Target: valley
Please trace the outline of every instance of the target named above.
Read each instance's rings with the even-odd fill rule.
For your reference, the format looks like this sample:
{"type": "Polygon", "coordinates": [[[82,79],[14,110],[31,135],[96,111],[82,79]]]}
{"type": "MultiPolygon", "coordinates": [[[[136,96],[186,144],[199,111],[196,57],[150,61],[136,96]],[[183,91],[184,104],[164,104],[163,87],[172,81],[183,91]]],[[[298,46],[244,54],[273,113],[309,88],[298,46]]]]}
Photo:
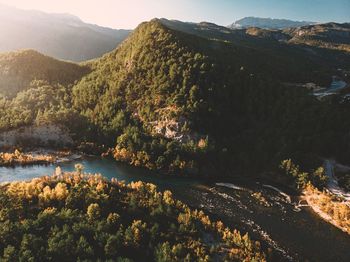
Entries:
{"type": "Polygon", "coordinates": [[[0,73],[0,261],[114,261],[121,262],[144,261],[174,262],[179,261],[277,261],[350,261],[350,117],[350,23],[297,21],[246,16],[227,27],[210,22],[193,22],[156,18],[141,23],[133,30],[117,30],[83,22],[80,18],[67,14],[52,14],[8,7],[0,5],[0,33],[6,37],[0,48],[0,73]]]}

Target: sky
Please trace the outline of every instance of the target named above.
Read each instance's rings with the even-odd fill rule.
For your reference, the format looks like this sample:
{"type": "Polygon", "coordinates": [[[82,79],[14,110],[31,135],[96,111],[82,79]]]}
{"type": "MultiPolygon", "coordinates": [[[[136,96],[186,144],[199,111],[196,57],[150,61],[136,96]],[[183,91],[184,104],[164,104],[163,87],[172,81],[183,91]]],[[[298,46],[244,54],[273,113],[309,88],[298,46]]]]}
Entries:
{"type": "Polygon", "coordinates": [[[350,22],[350,0],[0,0],[0,3],[24,9],[30,9],[39,10],[51,13],[69,13],[77,16],[86,22],[114,28],[134,29],[139,23],[156,17],[163,18],[174,19],[191,22],[199,22],[203,21],[212,22],[221,25],[228,25],[241,18],[248,16],[279,18],[320,22],[350,22]]]}

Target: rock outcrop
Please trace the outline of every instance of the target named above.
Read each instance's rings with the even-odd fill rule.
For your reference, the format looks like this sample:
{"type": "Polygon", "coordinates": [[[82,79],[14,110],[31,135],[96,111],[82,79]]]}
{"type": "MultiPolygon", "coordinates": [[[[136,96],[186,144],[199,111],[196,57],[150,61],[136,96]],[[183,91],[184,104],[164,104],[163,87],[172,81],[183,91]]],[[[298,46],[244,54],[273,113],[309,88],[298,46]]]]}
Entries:
{"type": "Polygon", "coordinates": [[[68,146],[73,144],[74,142],[70,134],[66,128],[59,126],[50,124],[52,125],[34,126],[23,127],[16,129],[0,133],[0,147],[10,147],[30,145],[31,146],[68,146]]]}

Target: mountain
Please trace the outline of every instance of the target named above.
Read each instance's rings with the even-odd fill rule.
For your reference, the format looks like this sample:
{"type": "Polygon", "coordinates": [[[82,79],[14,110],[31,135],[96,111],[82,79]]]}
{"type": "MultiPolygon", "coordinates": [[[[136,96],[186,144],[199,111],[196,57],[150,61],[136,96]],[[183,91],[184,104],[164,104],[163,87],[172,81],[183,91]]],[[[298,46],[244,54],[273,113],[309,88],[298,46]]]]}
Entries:
{"type": "MultiPolygon", "coordinates": [[[[323,102],[310,95],[310,91],[299,86],[311,82],[321,85],[329,85],[338,68],[350,69],[349,52],[318,46],[307,46],[303,43],[289,43],[293,33],[281,31],[277,33],[288,36],[285,40],[281,41],[273,37],[277,30],[248,29],[233,30],[210,23],[187,23],[162,19],[155,19],[141,24],[124,42],[111,52],[82,66],[63,62],[37,54],[40,59],[30,59],[31,63],[19,63],[15,72],[28,83],[32,80],[40,80],[29,86],[25,84],[10,96],[0,100],[0,130],[6,130],[44,122],[62,124],[78,136],[74,138],[77,143],[89,142],[110,148],[109,153],[117,160],[166,172],[188,173],[212,176],[230,176],[234,171],[254,174],[277,164],[286,157],[312,155],[349,156],[350,148],[346,141],[350,124],[347,116],[348,104],[339,102],[336,98],[323,102]],[[72,72],[77,71],[77,75],[66,77],[63,69],[56,71],[48,77],[45,73],[50,64],[66,66],[72,72]],[[28,74],[28,68],[39,72],[28,74]],[[339,127],[334,137],[334,126],[339,127]]],[[[4,58],[3,75],[7,74],[6,66],[12,65],[4,58]]]]}
{"type": "MultiPolygon", "coordinates": [[[[304,62],[298,63],[298,67],[311,59],[314,67],[324,66],[329,68],[349,66],[349,55],[342,53],[349,48],[347,44],[348,40],[349,24],[337,24],[333,23],[313,25],[304,27],[279,30],[263,29],[255,27],[240,29],[231,29],[210,23],[205,22],[197,23],[190,23],[173,20],[161,19],[163,24],[172,29],[205,38],[220,41],[229,42],[244,48],[249,47],[255,50],[260,50],[265,54],[269,54],[273,56],[279,55],[278,61],[283,57],[289,60],[293,57],[304,62]],[[337,49],[342,52],[336,52],[337,49]]],[[[319,76],[312,79],[319,79],[319,76]]],[[[290,71],[291,67],[287,69],[290,71]]]]}
{"type": "MultiPolygon", "coordinates": [[[[73,132],[75,122],[83,129],[81,118],[78,113],[72,109],[71,100],[72,86],[84,76],[91,71],[90,67],[69,62],[61,61],[44,55],[33,50],[23,50],[9,53],[0,53],[0,131],[6,131],[27,126],[32,127],[38,125],[46,125],[50,123],[63,126],[65,128],[69,126],[73,132]]],[[[23,139],[24,144],[38,145],[38,139],[23,139]]],[[[62,129],[54,127],[56,133],[62,134],[62,129]]],[[[62,146],[63,141],[55,141],[62,146]]]]}
{"type": "MultiPolygon", "coordinates": [[[[93,71],[82,79],[73,89],[73,103],[76,109],[82,113],[95,128],[90,135],[96,139],[115,146],[114,157],[132,164],[146,166],[152,169],[161,169],[205,173],[215,176],[237,169],[241,164],[246,172],[251,167],[260,168],[291,154],[317,153],[321,154],[337,153],[339,149],[329,150],[330,144],[326,142],[320,145],[319,139],[327,140],[338,120],[343,118],[342,125],[348,126],[349,122],[345,117],[344,112],[335,106],[321,103],[308,94],[308,90],[292,86],[287,87],[284,83],[305,83],[310,82],[329,83],[336,68],[331,68],[338,62],[327,63],[332,56],[321,56],[301,47],[267,38],[263,39],[246,34],[245,30],[238,31],[226,29],[209,23],[194,24],[161,19],[141,24],[126,41],[115,50],[94,62],[93,71]]],[[[332,140],[332,144],[343,148],[343,153],[350,149],[340,141],[346,137],[345,127],[337,139],[332,140]]],[[[348,57],[346,53],[341,53],[344,58],[348,57]]]]}
{"type": "Polygon", "coordinates": [[[60,59],[75,61],[83,61],[96,58],[112,50],[121,42],[125,39],[131,30],[118,30],[107,28],[85,23],[77,17],[67,14],[49,14],[38,11],[26,10],[17,9],[0,4],[0,33],[1,37],[0,48],[0,52],[14,51],[20,49],[34,49],[44,54],[60,59]]]}
{"type": "Polygon", "coordinates": [[[65,85],[74,84],[74,82],[78,80],[90,70],[87,66],[82,66],[68,62],[60,61],[32,50],[23,50],[21,51],[6,53],[0,53],[0,95],[12,97],[16,95],[19,92],[29,88],[32,81],[35,80],[43,80],[52,84],[59,83],[65,85]]]}
{"type": "Polygon", "coordinates": [[[326,24],[321,24],[308,26],[304,26],[299,28],[292,28],[283,30],[283,33],[290,35],[289,43],[298,44],[304,44],[310,46],[332,49],[350,52],[350,23],[339,24],[337,23],[328,23],[326,24]]]}
{"type": "Polygon", "coordinates": [[[241,29],[231,29],[210,23],[205,22],[197,23],[190,23],[173,20],[161,19],[162,23],[168,27],[173,29],[204,38],[228,42],[244,47],[250,47],[256,50],[261,50],[266,54],[269,52],[271,56],[279,54],[280,57],[285,57],[289,59],[296,57],[300,60],[313,60],[313,64],[318,67],[322,65],[329,68],[339,67],[340,68],[349,66],[350,61],[347,53],[343,53],[349,50],[348,40],[349,28],[349,23],[340,24],[334,23],[312,25],[303,27],[280,30],[263,29],[256,27],[252,27],[241,29]]]}
{"type": "Polygon", "coordinates": [[[283,19],[262,18],[256,17],[246,17],[239,20],[228,26],[229,28],[234,29],[239,29],[243,28],[256,27],[264,29],[281,29],[299,27],[308,25],[312,25],[316,24],[315,22],[301,21],[295,21],[283,19]]]}

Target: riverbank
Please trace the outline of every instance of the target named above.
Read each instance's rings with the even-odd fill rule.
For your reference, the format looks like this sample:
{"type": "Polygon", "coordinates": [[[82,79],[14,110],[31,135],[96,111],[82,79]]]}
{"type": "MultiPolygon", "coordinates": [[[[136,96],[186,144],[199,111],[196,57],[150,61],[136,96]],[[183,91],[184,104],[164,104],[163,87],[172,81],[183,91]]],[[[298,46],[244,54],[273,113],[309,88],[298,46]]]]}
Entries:
{"type": "Polygon", "coordinates": [[[350,202],[350,193],[345,190],[339,186],[338,178],[337,178],[336,174],[335,169],[341,170],[345,170],[349,171],[349,167],[342,165],[338,164],[336,161],[332,160],[325,160],[324,167],[325,165],[325,174],[326,174],[328,178],[327,189],[336,196],[345,199],[345,200],[350,202]]]}
{"type": "Polygon", "coordinates": [[[335,196],[330,193],[322,192],[310,185],[308,185],[303,191],[303,195],[301,198],[306,201],[309,207],[320,217],[327,222],[338,228],[344,232],[350,235],[350,209],[346,201],[341,201],[335,196]]]}
{"type": "Polygon", "coordinates": [[[82,154],[77,154],[70,151],[57,151],[49,150],[39,149],[34,151],[26,152],[20,152],[19,150],[15,150],[13,153],[5,152],[0,152],[0,166],[13,167],[18,165],[22,166],[35,165],[49,164],[60,163],[75,160],[82,158],[82,154]]]}

